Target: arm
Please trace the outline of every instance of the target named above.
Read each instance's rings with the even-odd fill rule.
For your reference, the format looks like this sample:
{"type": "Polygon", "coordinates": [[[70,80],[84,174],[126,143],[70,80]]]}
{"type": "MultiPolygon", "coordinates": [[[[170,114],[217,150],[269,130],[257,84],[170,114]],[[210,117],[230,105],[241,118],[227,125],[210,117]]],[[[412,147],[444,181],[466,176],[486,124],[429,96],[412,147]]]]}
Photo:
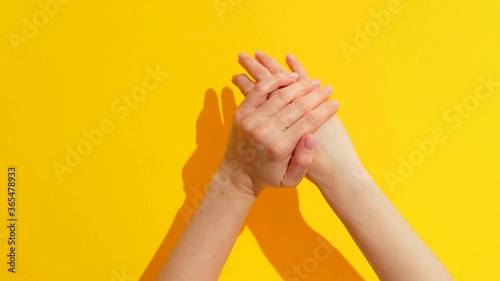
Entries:
{"type": "Polygon", "coordinates": [[[224,172],[219,169],[207,189],[205,197],[198,210],[189,223],[174,249],[166,265],[160,274],[158,280],[216,280],[244,223],[246,217],[256,197],[239,192],[235,186],[215,180],[224,172]]]}
{"type": "MultiPolygon", "coordinates": [[[[381,280],[453,280],[439,260],[411,228],[397,210],[378,188],[362,165],[353,147],[348,134],[338,117],[334,116],[321,127],[316,134],[318,141],[313,162],[307,173],[307,177],[318,186],[327,201],[333,210],[339,217],[381,280]]],[[[285,71],[273,58],[258,51],[255,59],[250,57],[240,58],[240,63],[257,82],[275,73],[281,73],[285,71]]],[[[287,56],[287,63],[291,69],[299,74],[301,80],[310,80],[302,65],[292,56],[287,56]]],[[[236,84],[243,92],[251,90],[254,83],[244,75],[239,75],[236,84]]]]}
{"type": "Polygon", "coordinates": [[[325,198],[331,207],[339,217],[381,280],[434,280],[438,281],[453,280],[443,265],[433,253],[418,236],[408,224],[393,205],[379,189],[364,169],[354,169],[343,176],[333,179],[332,176],[339,174],[335,171],[331,171],[316,182],[325,198]]]}
{"type": "Polygon", "coordinates": [[[256,197],[263,188],[295,186],[303,179],[312,161],[316,139],[313,133],[339,109],[333,104],[326,102],[330,95],[309,83],[296,83],[298,74],[278,74],[261,81],[247,96],[236,111],[230,138],[224,159],[208,187],[203,200],[172,252],[157,280],[217,280],[220,273],[248,213],[256,197]],[[289,106],[295,99],[299,99],[307,94],[308,98],[302,113],[289,106]],[[269,93],[274,93],[274,97],[267,100],[269,93]]]}

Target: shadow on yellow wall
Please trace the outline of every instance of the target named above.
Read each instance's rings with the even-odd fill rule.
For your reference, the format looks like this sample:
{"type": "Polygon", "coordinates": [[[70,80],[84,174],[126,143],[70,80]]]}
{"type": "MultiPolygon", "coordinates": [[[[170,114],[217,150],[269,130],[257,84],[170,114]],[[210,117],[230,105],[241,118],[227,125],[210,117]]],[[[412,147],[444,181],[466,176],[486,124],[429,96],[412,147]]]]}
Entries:
{"type": "MultiPolygon", "coordinates": [[[[337,250],[306,223],[299,210],[298,194],[295,188],[288,189],[268,189],[260,194],[247,219],[246,224],[254,235],[265,255],[280,275],[286,280],[294,281],[299,280],[363,280],[357,272],[337,250]]],[[[197,148],[187,162],[182,173],[186,198],[166,236],[141,277],[141,281],[155,280],[164,263],[202,198],[204,190],[211,178],[212,174],[216,171],[224,153],[231,126],[233,115],[237,107],[232,90],[226,87],[221,92],[222,117],[216,92],[212,89],[206,90],[204,105],[196,124],[197,134],[196,138],[197,148]]]]}

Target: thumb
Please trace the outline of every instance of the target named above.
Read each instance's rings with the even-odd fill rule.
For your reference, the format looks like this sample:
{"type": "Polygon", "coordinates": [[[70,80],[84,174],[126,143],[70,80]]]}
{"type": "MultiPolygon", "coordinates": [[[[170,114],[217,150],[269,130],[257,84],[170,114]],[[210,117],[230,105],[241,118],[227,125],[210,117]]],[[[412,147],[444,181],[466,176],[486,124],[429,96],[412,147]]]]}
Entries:
{"type": "Polygon", "coordinates": [[[313,134],[309,134],[303,136],[299,141],[296,147],[289,164],[281,184],[282,187],[294,187],[298,185],[302,180],[305,176],[309,168],[313,161],[314,150],[316,143],[316,136],[313,134]]]}

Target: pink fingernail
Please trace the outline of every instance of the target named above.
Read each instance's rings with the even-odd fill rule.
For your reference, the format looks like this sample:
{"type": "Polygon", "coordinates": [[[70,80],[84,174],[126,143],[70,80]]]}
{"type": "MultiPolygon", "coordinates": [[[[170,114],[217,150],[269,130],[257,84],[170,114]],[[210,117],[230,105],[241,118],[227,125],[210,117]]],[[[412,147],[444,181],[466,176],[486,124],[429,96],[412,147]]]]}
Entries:
{"type": "Polygon", "coordinates": [[[287,74],[287,77],[291,79],[296,79],[300,76],[296,73],[294,72],[287,74]]]}
{"type": "Polygon", "coordinates": [[[323,88],[326,92],[331,93],[333,92],[333,88],[330,86],[326,86],[323,88]]]}
{"type": "Polygon", "coordinates": [[[264,54],[262,51],[257,51],[255,54],[256,59],[257,57],[261,57],[265,55],[264,54]]]}
{"type": "Polygon", "coordinates": [[[305,144],[304,144],[306,149],[309,150],[313,150],[316,144],[316,139],[315,135],[311,135],[311,136],[306,137],[305,144]]]}
{"type": "Polygon", "coordinates": [[[334,100],[330,102],[334,105],[334,106],[339,107],[340,105],[338,101],[336,100],[334,100]]]}
{"type": "Polygon", "coordinates": [[[321,85],[321,81],[317,79],[311,81],[311,85],[315,87],[319,87],[321,85]]]}
{"type": "Polygon", "coordinates": [[[239,53],[238,57],[240,60],[244,59],[248,57],[248,55],[242,52],[240,53],[239,53]]]}
{"type": "Polygon", "coordinates": [[[288,54],[287,55],[287,59],[291,60],[295,60],[295,57],[290,53],[288,54]]]}

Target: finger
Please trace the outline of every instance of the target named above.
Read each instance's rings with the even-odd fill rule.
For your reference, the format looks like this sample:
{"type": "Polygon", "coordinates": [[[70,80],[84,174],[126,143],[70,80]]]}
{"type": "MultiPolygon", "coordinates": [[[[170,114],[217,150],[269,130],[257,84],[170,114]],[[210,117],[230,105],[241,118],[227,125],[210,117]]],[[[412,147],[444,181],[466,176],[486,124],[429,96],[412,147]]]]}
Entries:
{"type": "Polygon", "coordinates": [[[221,98],[221,104],[224,123],[225,126],[227,127],[231,125],[233,119],[234,113],[235,112],[237,107],[233,92],[230,88],[226,87],[222,89],[221,98]]]}
{"type": "Polygon", "coordinates": [[[292,54],[288,54],[286,58],[286,61],[291,70],[299,74],[299,79],[302,80],[310,80],[309,76],[302,65],[292,54]]]}
{"type": "Polygon", "coordinates": [[[245,96],[247,96],[250,91],[252,90],[256,83],[249,79],[248,76],[244,74],[237,74],[239,75],[234,75],[232,78],[232,83],[238,87],[241,93],[245,96]]]}
{"type": "Polygon", "coordinates": [[[289,104],[282,110],[276,114],[275,118],[276,125],[279,126],[274,128],[280,130],[285,130],[290,127],[306,114],[314,109],[326,101],[331,97],[332,93],[331,87],[328,86],[322,89],[317,89],[312,91],[301,97],[294,100],[289,104]]]}
{"type": "Polygon", "coordinates": [[[259,108],[263,115],[269,117],[277,114],[281,111],[292,102],[298,98],[299,98],[314,90],[317,85],[318,84],[305,81],[300,81],[287,87],[282,88],[272,93],[271,97],[259,108]]]}
{"type": "Polygon", "coordinates": [[[325,102],[320,105],[313,110],[307,113],[287,130],[284,133],[284,138],[298,141],[303,135],[313,133],[317,131],[322,125],[338,111],[339,107],[339,103],[336,101],[328,101],[330,102],[325,102]]]}
{"type": "Polygon", "coordinates": [[[255,57],[258,62],[263,66],[268,69],[268,70],[271,74],[282,73],[286,73],[287,71],[272,57],[260,51],[259,51],[255,53],[255,57]]]}
{"type": "Polygon", "coordinates": [[[254,88],[250,91],[244,100],[240,105],[242,107],[251,110],[255,109],[262,105],[267,98],[267,95],[281,87],[285,87],[296,82],[298,77],[297,73],[284,74],[280,73],[272,76],[256,84],[254,88]]]}
{"type": "Polygon", "coordinates": [[[281,184],[282,187],[294,187],[298,185],[302,180],[305,176],[307,172],[313,161],[314,152],[314,148],[316,144],[316,138],[313,134],[309,134],[302,137],[298,143],[295,149],[281,184]]]}
{"type": "Polygon", "coordinates": [[[262,81],[267,78],[268,78],[272,75],[267,68],[266,68],[259,62],[254,58],[251,57],[244,53],[240,53],[238,61],[242,67],[246,70],[253,79],[258,82],[262,81]]]}

